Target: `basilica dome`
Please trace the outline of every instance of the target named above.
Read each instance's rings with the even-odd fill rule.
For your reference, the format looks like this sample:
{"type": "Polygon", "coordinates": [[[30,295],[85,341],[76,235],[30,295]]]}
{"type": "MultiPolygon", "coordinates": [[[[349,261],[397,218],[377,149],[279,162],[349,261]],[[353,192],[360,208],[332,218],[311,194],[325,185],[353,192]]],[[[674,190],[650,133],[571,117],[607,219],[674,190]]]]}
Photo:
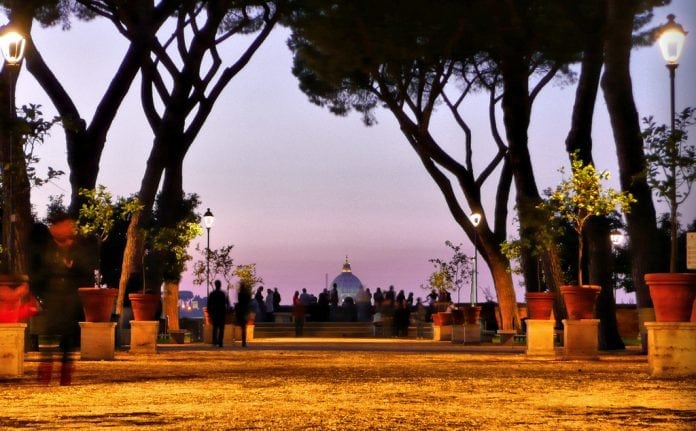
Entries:
{"type": "Polygon", "coordinates": [[[347,256],[345,262],[342,268],[342,272],[335,278],[329,286],[330,291],[336,285],[338,296],[338,304],[341,305],[345,299],[350,296],[354,301],[362,285],[362,281],[352,273],[351,267],[347,256]]]}

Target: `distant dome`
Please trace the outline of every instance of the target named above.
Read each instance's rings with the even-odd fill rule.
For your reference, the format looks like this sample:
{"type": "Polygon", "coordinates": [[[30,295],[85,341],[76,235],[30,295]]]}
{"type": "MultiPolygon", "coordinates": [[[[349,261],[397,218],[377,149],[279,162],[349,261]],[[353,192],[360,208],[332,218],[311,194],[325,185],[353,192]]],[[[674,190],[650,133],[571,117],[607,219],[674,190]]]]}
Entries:
{"type": "Polygon", "coordinates": [[[329,287],[331,291],[335,283],[337,288],[339,305],[342,304],[345,298],[350,297],[355,300],[358,292],[362,286],[362,282],[352,273],[350,264],[347,256],[341,272],[332,282],[329,287]]]}

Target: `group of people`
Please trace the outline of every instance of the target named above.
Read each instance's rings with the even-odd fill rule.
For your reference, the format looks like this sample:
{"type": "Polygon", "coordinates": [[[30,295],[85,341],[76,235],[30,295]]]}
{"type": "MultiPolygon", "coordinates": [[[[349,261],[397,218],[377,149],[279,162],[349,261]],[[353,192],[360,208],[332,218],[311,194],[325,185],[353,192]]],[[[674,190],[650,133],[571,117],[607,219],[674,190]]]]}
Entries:
{"type": "MultiPolygon", "coordinates": [[[[378,286],[373,294],[369,289],[360,288],[354,298],[347,296],[339,306],[339,295],[335,283],[330,290],[325,288],[316,296],[308,292],[306,288],[294,292],[292,300],[292,315],[295,326],[295,336],[302,336],[305,322],[309,319],[313,321],[371,321],[390,322],[393,337],[406,336],[411,320],[416,322],[417,337],[423,338],[425,324],[430,320],[437,302],[451,302],[447,292],[432,291],[426,298],[427,304],[418,297],[415,302],[413,292],[407,294],[402,290],[396,291],[393,286],[383,290],[378,286]]],[[[269,289],[259,286],[252,298],[251,287],[241,283],[238,295],[238,300],[234,307],[236,325],[242,327],[242,346],[246,346],[246,325],[250,311],[255,313],[257,321],[273,321],[274,313],[280,310],[281,296],[277,288],[269,289]]],[[[213,345],[223,347],[225,317],[230,307],[229,300],[221,288],[221,282],[215,279],[215,290],[208,296],[208,310],[213,326],[213,345]]]]}
{"type": "Polygon", "coordinates": [[[313,321],[380,321],[391,322],[392,336],[406,336],[411,321],[412,313],[416,324],[418,337],[423,337],[425,324],[429,319],[435,302],[439,300],[439,295],[427,305],[419,297],[414,304],[414,293],[407,294],[402,290],[397,292],[392,285],[383,291],[378,287],[373,295],[369,289],[360,288],[354,297],[346,297],[339,307],[339,297],[336,284],[331,290],[325,289],[317,296],[310,294],[304,287],[301,291],[295,291],[292,302],[292,314],[295,325],[295,336],[303,336],[304,323],[309,319],[313,321]]]}
{"type": "Polygon", "coordinates": [[[214,284],[215,288],[208,296],[207,305],[208,312],[212,323],[212,342],[214,346],[223,347],[224,334],[226,319],[228,311],[233,310],[235,318],[235,324],[241,328],[241,343],[242,347],[247,347],[247,339],[246,328],[252,306],[252,302],[251,287],[244,282],[240,283],[237,295],[237,301],[232,309],[231,309],[228,297],[222,289],[222,284],[220,280],[215,280],[214,284]]]}
{"type": "Polygon", "coordinates": [[[256,315],[256,321],[274,322],[274,312],[280,310],[281,295],[278,291],[277,287],[272,290],[270,288],[266,290],[266,297],[263,296],[264,287],[259,285],[254,297],[255,302],[254,307],[254,311],[256,315]]]}

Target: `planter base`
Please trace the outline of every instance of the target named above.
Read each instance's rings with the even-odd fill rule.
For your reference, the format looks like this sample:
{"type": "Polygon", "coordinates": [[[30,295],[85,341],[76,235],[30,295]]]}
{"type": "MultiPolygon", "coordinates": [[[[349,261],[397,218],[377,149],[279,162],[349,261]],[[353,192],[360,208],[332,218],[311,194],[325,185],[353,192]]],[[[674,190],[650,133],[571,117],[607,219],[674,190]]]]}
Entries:
{"type": "MultiPolygon", "coordinates": [[[[233,345],[236,340],[241,340],[241,327],[235,324],[226,324],[223,340],[223,345],[233,345]]],[[[212,344],[212,325],[204,325],[203,332],[203,344],[212,344]]],[[[247,342],[254,339],[254,324],[247,324],[246,328],[247,342]]]]}
{"type": "Polygon", "coordinates": [[[5,378],[22,378],[24,370],[24,355],[25,333],[27,324],[23,323],[2,323],[0,326],[0,377],[5,378]]]}
{"type": "Polygon", "coordinates": [[[451,339],[452,343],[469,344],[475,344],[481,342],[481,332],[479,324],[465,324],[461,325],[451,325],[452,330],[451,339]]]}
{"type": "Polygon", "coordinates": [[[648,337],[648,362],[650,374],[655,377],[676,377],[696,375],[696,323],[682,322],[646,322],[648,337]]]}
{"type": "MultiPolygon", "coordinates": [[[[232,346],[235,342],[240,341],[241,343],[241,327],[234,324],[226,324],[225,327],[224,340],[223,338],[224,345],[232,346]]],[[[254,332],[254,325],[247,325],[246,329],[247,341],[253,340],[254,332]]]]}
{"type": "Polygon", "coordinates": [[[554,333],[555,321],[551,320],[547,320],[527,319],[526,324],[527,331],[526,338],[526,353],[528,357],[545,358],[543,357],[555,358],[554,333]]]}
{"type": "Polygon", "coordinates": [[[655,322],[655,313],[654,308],[639,308],[638,311],[639,327],[641,342],[641,350],[643,354],[648,354],[647,330],[645,324],[647,322],[655,322]]]}
{"type": "Polygon", "coordinates": [[[433,341],[452,341],[452,325],[447,325],[443,326],[439,325],[433,325],[433,341]]]}
{"type": "Polygon", "coordinates": [[[79,322],[81,330],[81,360],[113,360],[115,356],[115,332],[116,322],[79,322]]]}
{"type": "Polygon", "coordinates": [[[212,344],[212,328],[213,330],[212,324],[206,323],[203,328],[203,343],[206,344],[212,344]]]}
{"type": "Polygon", "coordinates": [[[159,326],[159,321],[136,321],[134,320],[130,322],[131,326],[130,335],[130,347],[129,351],[132,353],[147,354],[153,354],[157,353],[157,338],[159,326]]]}
{"type": "Polygon", "coordinates": [[[564,330],[564,359],[598,360],[598,335],[599,319],[591,319],[569,320],[563,320],[564,330]]]}

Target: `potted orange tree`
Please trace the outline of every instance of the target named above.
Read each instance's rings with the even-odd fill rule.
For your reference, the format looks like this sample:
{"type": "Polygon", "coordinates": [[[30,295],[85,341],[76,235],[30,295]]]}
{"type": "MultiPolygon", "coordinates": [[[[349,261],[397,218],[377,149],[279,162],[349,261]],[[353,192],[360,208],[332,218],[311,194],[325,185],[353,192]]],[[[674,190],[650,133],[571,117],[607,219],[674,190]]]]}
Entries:
{"type": "Polygon", "coordinates": [[[146,288],[148,279],[153,277],[146,277],[145,270],[146,266],[143,262],[143,286],[142,293],[133,293],[129,294],[134,313],[135,320],[139,320],[140,315],[136,314],[136,305],[141,301],[148,303],[147,315],[141,316],[146,320],[150,320],[154,317],[161,295],[163,312],[167,319],[167,328],[170,332],[179,330],[179,285],[182,273],[186,270],[186,264],[192,257],[188,252],[189,245],[193,239],[201,234],[200,217],[194,210],[201,202],[196,194],[189,194],[182,199],[175,210],[162,205],[162,194],[157,197],[150,227],[146,231],[146,240],[157,263],[155,277],[157,284],[164,283],[164,293],[160,295],[158,289],[151,289],[150,293],[146,288]],[[173,225],[168,225],[164,219],[169,219],[173,225]]]}
{"type": "MultiPolygon", "coordinates": [[[[568,314],[569,320],[594,318],[594,305],[600,290],[600,286],[583,284],[583,243],[582,239],[584,227],[592,217],[601,216],[607,216],[618,209],[625,213],[630,212],[630,206],[635,200],[630,193],[617,191],[611,188],[604,188],[601,183],[610,178],[610,174],[607,170],[598,172],[592,164],[584,164],[575,154],[571,154],[571,177],[563,180],[555,189],[548,191],[548,199],[539,205],[539,209],[546,211],[551,222],[559,218],[564,219],[575,231],[578,236],[578,250],[577,283],[560,287],[568,314]]],[[[559,170],[563,174],[563,168],[559,170]]]]}
{"type": "MultiPolygon", "coordinates": [[[[99,185],[94,189],[83,189],[78,193],[86,199],[79,211],[76,227],[78,234],[84,237],[92,237],[96,242],[97,267],[94,271],[94,287],[78,287],[78,293],[82,302],[85,315],[85,322],[106,322],[110,321],[118,289],[108,287],[102,283],[101,270],[101,251],[103,242],[107,240],[113,226],[116,212],[112,203],[112,196],[103,185],[99,185]]],[[[136,198],[122,201],[119,207],[118,214],[124,218],[139,208],[140,205],[136,198]]]]}
{"type": "Polygon", "coordinates": [[[655,317],[658,322],[684,322],[690,320],[693,306],[696,301],[696,273],[677,273],[677,238],[679,225],[678,208],[687,199],[696,176],[696,146],[687,144],[687,130],[696,123],[696,108],[688,107],[674,118],[674,127],[669,128],[665,125],[656,125],[652,117],[643,118],[646,125],[643,135],[646,157],[648,164],[648,184],[654,189],[659,201],[665,202],[669,209],[671,230],[670,235],[670,273],[650,273],[645,275],[645,280],[648,285],[655,312],[655,317]]]}
{"type": "MultiPolygon", "coordinates": [[[[551,235],[553,231],[547,224],[544,229],[538,229],[537,245],[533,246],[531,241],[527,239],[519,238],[509,241],[504,241],[501,245],[501,251],[508,258],[510,262],[519,261],[523,258],[523,255],[537,259],[537,279],[536,287],[526,286],[525,296],[525,300],[527,307],[527,318],[535,320],[550,320],[556,294],[548,289],[544,289],[544,279],[540,260],[538,256],[539,250],[546,242],[552,240],[551,235]]],[[[519,274],[523,272],[519,266],[512,266],[508,269],[514,273],[519,274]]]]}

